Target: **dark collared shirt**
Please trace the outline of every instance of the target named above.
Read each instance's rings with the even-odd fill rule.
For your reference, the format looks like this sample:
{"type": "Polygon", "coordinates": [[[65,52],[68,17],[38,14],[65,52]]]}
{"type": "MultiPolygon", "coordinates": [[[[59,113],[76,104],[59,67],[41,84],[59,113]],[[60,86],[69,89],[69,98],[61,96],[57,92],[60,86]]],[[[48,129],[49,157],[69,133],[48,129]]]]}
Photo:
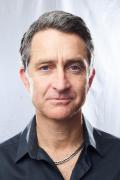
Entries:
{"type": "MultiPolygon", "coordinates": [[[[64,179],[62,175],[52,160],[46,152],[42,148],[38,147],[36,132],[36,121],[34,117],[30,124],[26,128],[23,132],[5,142],[0,145],[0,180],[62,180],[64,179]]],[[[120,180],[120,141],[119,139],[101,131],[95,129],[89,124],[87,120],[85,120],[84,125],[85,146],[72,172],[71,179],[69,180],[120,180]]]]}

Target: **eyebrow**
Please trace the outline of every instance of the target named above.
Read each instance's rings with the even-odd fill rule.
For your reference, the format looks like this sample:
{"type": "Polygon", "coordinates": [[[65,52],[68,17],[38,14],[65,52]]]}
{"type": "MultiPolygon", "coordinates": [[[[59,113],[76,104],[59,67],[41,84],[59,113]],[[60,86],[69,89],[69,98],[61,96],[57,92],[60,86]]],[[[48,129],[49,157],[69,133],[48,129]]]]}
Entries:
{"type": "MultiPolygon", "coordinates": [[[[66,60],[64,64],[66,65],[64,66],[69,65],[75,63],[80,63],[78,64],[84,65],[84,59],[81,57],[82,58],[78,57],[80,58],[76,57],[72,57],[74,58],[68,59],[66,60]]],[[[43,64],[48,64],[57,63],[57,61],[53,59],[48,59],[50,60],[46,59],[39,59],[39,61],[35,63],[35,67],[37,67],[43,64]]],[[[86,59],[86,61],[87,61],[87,60],[86,59]]]]}
{"type": "MultiPolygon", "coordinates": [[[[65,65],[65,67],[70,67],[68,66],[73,65],[78,64],[81,69],[85,70],[86,69],[86,65],[84,61],[84,60],[79,58],[80,59],[73,59],[75,60],[72,59],[68,60],[65,65]]],[[[86,61],[87,60],[85,60],[85,61],[86,61]]]]}
{"type": "Polygon", "coordinates": [[[43,59],[39,59],[39,61],[35,63],[35,65],[33,66],[37,67],[43,64],[49,64],[55,62],[55,60],[51,60],[43,59]]]}
{"type": "Polygon", "coordinates": [[[73,59],[68,59],[65,64],[70,64],[77,63],[84,64],[84,60],[81,58],[77,59],[79,58],[71,58],[73,59]]]}

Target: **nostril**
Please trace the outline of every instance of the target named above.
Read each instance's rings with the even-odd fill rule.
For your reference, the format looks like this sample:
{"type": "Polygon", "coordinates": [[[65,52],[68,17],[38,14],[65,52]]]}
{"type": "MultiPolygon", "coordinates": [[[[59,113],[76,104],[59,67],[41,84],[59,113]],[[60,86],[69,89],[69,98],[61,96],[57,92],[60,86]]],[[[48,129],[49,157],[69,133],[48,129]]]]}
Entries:
{"type": "Polygon", "coordinates": [[[57,81],[53,83],[53,87],[59,91],[63,91],[70,88],[70,84],[68,80],[64,79],[57,79],[59,80],[55,80],[57,81]]]}
{"type": "Polygon", "coordinates": [[[54,74],[53,84],[53,88],[57,89],[59,91],[63,91],[69,88],[70,87],[70,83],[65,73],[64,68],[59,66],[57,70],[56,68],[56,74],[54,74]]]}

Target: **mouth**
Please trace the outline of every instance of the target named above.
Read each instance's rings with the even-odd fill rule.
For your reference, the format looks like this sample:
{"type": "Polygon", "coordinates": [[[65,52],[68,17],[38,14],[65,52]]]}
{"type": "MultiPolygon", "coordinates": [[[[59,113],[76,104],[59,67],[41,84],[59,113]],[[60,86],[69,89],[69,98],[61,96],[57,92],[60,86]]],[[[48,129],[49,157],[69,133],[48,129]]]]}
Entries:
{"type": "Polygon", "coordinates": [[[57,105],[66,105],[70,103],[72,99],[73,98],[53,98],[49,99],[50,102],[57,105]]]}

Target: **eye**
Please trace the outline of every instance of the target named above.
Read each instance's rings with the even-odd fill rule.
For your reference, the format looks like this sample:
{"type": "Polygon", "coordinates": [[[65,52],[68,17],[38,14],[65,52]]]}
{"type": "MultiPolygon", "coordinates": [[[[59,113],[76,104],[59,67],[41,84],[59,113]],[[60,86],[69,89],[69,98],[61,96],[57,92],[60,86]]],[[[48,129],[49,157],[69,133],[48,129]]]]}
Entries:
{"type": "Polygon", "coordinates": [[[42,65],[37,69],[41,72],[46,73],[52,72],[53,68],[54,70],[54,65],[50,64],[44,64],[46,65],[42,65]]]}
{"type": "Polygon", "coordinates": [[[77,72],[76,73],[81,71],[81,66],[78,64],[73,64],[69,66],[68,69],[73,72],[77,72]]]}
{"type": "Polygon", "coordinates": [[[45,65],[39,68],[41,71],[48,71],[49,70],[49,66],[47,65],[45,65]]]}
{"type": "Polygon", "coordinates": [[[72,65],[69,67],[73,70],[79,70],[80,68],[80,66],[78,65],[72,65]]]}

